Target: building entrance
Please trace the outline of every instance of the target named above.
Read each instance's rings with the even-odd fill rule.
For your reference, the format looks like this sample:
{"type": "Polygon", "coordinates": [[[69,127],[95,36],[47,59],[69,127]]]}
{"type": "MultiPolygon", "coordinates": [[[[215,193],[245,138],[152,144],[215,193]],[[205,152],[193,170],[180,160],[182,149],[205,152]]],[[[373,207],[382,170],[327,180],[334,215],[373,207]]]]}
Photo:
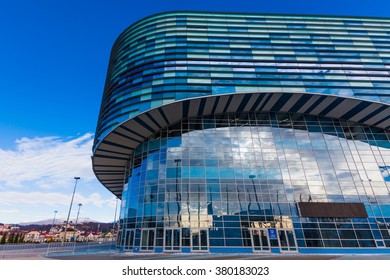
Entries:
{"type": "Polygon", "coordinates": [[[164,234],[164,251],[171,252],[179,252],[181,249],[181,232],[180,228],[171,228],[169,229],[165,229],[164,234]]]}
{"type": "Polygon", "coordinates": [[[297,246],[295,237],[293,229],[278,229],[278,235],[280,251],[281,253],[296,252],[297,250],[297,246]]]}
{"type": "Polygon", "coordinates": [[[155,242],[155,229],[142,229],[141,234],[141,250],[139,251],[152,251],[154,250],[155,242]]]}
{"type": "Polygon", "coordinates": [[[268,233],[267,229],[250,229],[251,235],[253,252],[258,253],[266,253],[270,252],[270,242],[268,233]]]}
{"type": "Polygon", "coordinates": [[[194,252],[208,252],[209,250],[208,230],[207,228],[192,228],[191,231],[191,251],[194,252]]]}
{"type": "Polygon", "coordinates": [[[126,230],[125,237],[125,249],[128,250],[132,250],[134,246],[134,244],[135,230],[133,229],[131,230],[126,230]]]}

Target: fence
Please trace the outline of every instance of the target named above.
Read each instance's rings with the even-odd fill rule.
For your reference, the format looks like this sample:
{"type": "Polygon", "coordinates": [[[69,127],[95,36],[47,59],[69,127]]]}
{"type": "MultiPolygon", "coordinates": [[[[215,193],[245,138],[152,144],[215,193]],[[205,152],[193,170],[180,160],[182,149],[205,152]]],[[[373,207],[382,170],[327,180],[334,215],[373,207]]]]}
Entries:
{"type": "Polygon", "coordinates": [[[53,243],[55,242],[51,243],[48,243],[46,256],[50,255],[48,254],[59,253],[74,253],[75,249],[75,242],[53,243]]]}
{"type": "Polygon", "coordinates": [[[12,244],[0,245],[0,257],[4,259],[5,258],[18,258],[35,256],[44,254],[46,252],[47,248],[47,244],[31,244],[27,243],[25,244],[12,244]]]}
{"type": "Polygon", "coordinates": [[[0,245],[0,258],[5,259],[25,259],[42,256],[42,257],[47,256],[76,255],[95,254],[108,254],[116,252],[115,240],[110,242],[66,242],[64,243],[58,242],[31,244],[32,243],[20,244],[10,244],[0,245]]]}

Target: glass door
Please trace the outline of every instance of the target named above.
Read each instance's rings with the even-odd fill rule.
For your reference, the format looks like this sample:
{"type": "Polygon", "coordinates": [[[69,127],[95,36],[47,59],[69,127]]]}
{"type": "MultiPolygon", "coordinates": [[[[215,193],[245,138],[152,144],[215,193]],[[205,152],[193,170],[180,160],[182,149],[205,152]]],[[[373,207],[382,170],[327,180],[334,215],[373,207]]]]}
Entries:
{"type": "Polygon", "coordinates": [[[134,244],[135,230],[133,229],[129,230],[126,230],[125,237],[125,249],[128,250],[132,250],[134,246],[134,244]]]}
{"type": "Polygon", "coordinates": [[[164,251],[177,252],[181,250],[181,232],[180,228],[174,228],[170,229],[165,229],[164,234],[164,251]]]}
{"type": "Polygon", "coordinates": [[[270,252],[270,244],[269,237],[267,229],[251,229],[251,233],[252,243],[253,252],[262,253],[270,252]]]}
{"type": "Polygon", "coordinates": [[[192,228],[191,231],[191,251],[194,252],[208,252],[209,250],[208,232],[208,228],[192,228]]]}
{"type": "Polygon", "coordinates": [[[152,251],[154,250],[155,242],[155,229],[142,229],[141,234],[141,251],[152,251]]]}
{"type": "Polygon", "coordinates": [[[296,252],[297,250],[296,240],[295,237],[293,229],[278,229],[278,233],[279,243],[281,253],[286,252],[296,252]]]}

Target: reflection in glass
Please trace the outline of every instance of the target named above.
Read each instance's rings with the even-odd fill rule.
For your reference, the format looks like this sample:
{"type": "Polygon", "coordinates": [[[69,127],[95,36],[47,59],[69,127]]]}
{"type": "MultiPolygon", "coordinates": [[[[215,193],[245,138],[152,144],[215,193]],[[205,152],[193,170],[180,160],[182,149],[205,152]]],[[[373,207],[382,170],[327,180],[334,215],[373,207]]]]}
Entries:
{"type": "Polygon", "coordinates": [[[124,216],[122,242],[130,248],[132,231],[142,228],[139,238],[134,237],[134,243],[140,242],[143,251],[157,244],[164,244],[164,250],[178,250],[186,246],[194,251],[208,250],[209,242],[217,246],[243,246],[262,251],[275,245],[282,250],[292,251],[297,245],[311,247],[331,246],[356,247],[377,244],[375,240],[381,238],[387,247],[390,243],[390,236],[382,233],[387,231],[390,220],[390,202],[388,176],[390,153],[386,132],[354,123],[296,114],[250,113],[244,114],[231,114],[187,119],[171,128],[164,129],[136,149],[132,159],[133,172],[129,173],[128,184],[123,200],[124,216]],[[300,217],[296,202],[364,202],[370,218],[361,220],[356,227],[351,219],[315,218],[308,219],[300,217]],[[198,126],[203,123],[211,128],[188,131],[187,127],[198,126]],[[277,229],[276,239],[269,238],[268,229],[277,229]],[[165,236],[155,237],[154,227],[162,230],[165,236]],[[172,128],[178,133],[171,140],[169,132],[172,128]],[[181,228],[191,230],[187,235],[180,235],[181,228]],[[381,231],[375,229],[380,221],[385,228],[381,231]]]}

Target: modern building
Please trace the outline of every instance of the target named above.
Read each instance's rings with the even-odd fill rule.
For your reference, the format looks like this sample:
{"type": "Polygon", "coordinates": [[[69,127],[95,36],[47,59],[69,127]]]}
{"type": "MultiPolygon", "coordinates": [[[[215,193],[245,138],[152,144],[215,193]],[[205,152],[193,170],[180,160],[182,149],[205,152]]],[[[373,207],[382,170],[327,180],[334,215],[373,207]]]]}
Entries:
{"type": "Polygon", "coordinates": [[[119,36],[112,49],[93,149],[93,168],[97,177],[105,187],[122,200],[118,246],[124,251],[153,252],[354,253],[390,253],[390,19],[384,18],[192,12],[179,12],[159,13],[134,23],[119,36]]]}

